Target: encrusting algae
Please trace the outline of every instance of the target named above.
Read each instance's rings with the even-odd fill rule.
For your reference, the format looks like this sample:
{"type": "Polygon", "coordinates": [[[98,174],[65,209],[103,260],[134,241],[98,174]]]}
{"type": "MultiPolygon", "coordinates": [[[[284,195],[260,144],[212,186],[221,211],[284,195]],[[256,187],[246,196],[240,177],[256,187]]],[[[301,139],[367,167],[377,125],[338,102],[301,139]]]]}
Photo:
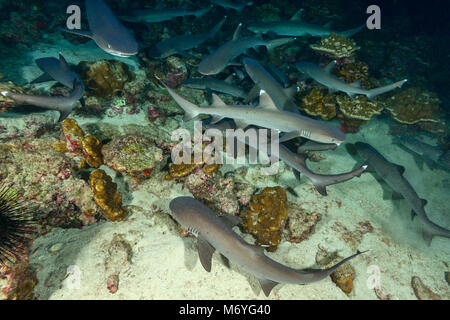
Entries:
{"type": "Polygon", "coordinates": [[[283,228],[286,221],[287,213],[287,200],[286,191],[281,187],[267,187],[258,194],[252,196],[248,208],[244,209],[240,216],[242,219],[242,224],[244,231],[253,235],[257,239],[256,244],[268,246],[267,251],[275,251],[281,240],[283,228]]]}
{"type": "Polygon", "coordinates": [[[104,213],[108,215],[109,219],[112,221],[121,221],[127,216],[127,212],[123,209],[122,204],[122,198],[119,192],[117,192],[117,184],[113,182],[111,177],[106,174],[106,172],[100,169],[98,169],[93,171],[90,175],[89,180],[91,188],[94,194],[94,199],[96,203],[104,213]]]}

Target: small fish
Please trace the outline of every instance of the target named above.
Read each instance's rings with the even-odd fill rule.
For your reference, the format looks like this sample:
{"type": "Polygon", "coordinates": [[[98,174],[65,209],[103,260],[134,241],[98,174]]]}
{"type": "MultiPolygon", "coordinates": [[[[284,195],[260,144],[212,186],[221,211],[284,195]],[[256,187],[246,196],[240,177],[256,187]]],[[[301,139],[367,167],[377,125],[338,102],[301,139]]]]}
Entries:
{"type": "Polygon", "coordinates": [[[316,81],[328,88],[330,92],[341,91],[353,98],[357,94],[366,95],[371,100],[378,95],[391,91],[397,88],[401,88],[407,81],[407,79],[399,81],[395,83],[374,89],[367,90],[360,87],[360,80],[350,84],[343,81],[333,74],[332,71],[337,63],[335,59],[324,68],[308,62],[302,62],[296,64],[297,69],[316,81]]]}
{"type": "Polygon", "coordinates": [[[196,10],[191,10],[184,8],[160,8],[142,9],[130,10],[125,12],[118,17],[125,21],[130,22],[134,22],[136,23],[141,22],[152,23],[165,21],[170,20],[174,18],[188,16],[192,16],[201,17],[212,9],[212,7],[209,7],[196,10]]]}
{"type": "Polygon", "coordinates": [[[197,68],[199,72],[204,75],[214,75],[219,73],[225,69],[229,64],[230,66],[232,60],[242,54],[248,49],[262,46],[266,46],[268,50],[272,50],[277,47],[288,43],[296,39],[294,38],[285,38],[270,40],[264,40],[257,38],[249,37],[243,38],[239,38],[239,35],[242,24],[239,24],[232,39],[221,46],[213,53],[202,60],[197,68]]]}
{"type": "Polygon", "coordinates": [[[18,93],[6,91],[0,92],[1,95],[8,97],[12,99],[19,104],[36,106],[41,107],[45,109],[56,110],[60,112],[60,116],[58,122],[60,122],[66,118],[70,114],[77,103],[83,97],[84,91],[84,87],[83,83],[79,78],[75,78],[74,81],[73,89],[70,95],[66,97],[62,96],[41,96],[29,95],[18,93]]]}
{"type": "Polygon", "coordinates": [[[361,142],[356,142],[354,146],[359,155],[365,159],[367,165],[379,175],[394,191],[393,198],[404,198],[412,206],[412,219],[417,215],[422,225],[423,238],[428,245],[430,245],[433,237],[438,236],[450,238],[450,230],[444,228],[437,225],[428,219],[424,207],[427,203],[426,199],[421,199],[413,188],[403,175],[405,168],[399,165],[390,162],[374,148],[369,144],[361,142]]]}
{"type": "Polygon", "coordinates": [[[179,54],[183,55],[185,51],[194,48],[196,48],[209,39],[214,37],[220,29],[226,20],[225,16],[210,32],[202,34],[192,35],[182,35],[169,38],[160,42],[154,46],[150,48],[148,52],[150,57],[155,58],[166,58],[170,56],[175,54],[179,54]]]}
{"type": "Polygon", "coordinates": [[[107,4],[102,0],[86,0],[85,3],[90,31],[72,30],[64,28],[61,30],[63,31],[90,38],[103,50],[111,55],[123,57],[129,57],[138,54],[138,44],[131,32],[121,24],[107,4]]]}
{"type": "Polygon", "coordinates": [[[271,259],[264,254],[264,247],[255,245],[248,244],[245,240],[231,229],[240,223],[240,219],[235,216],[228,216],[218,217],[213,211],[196,199],[191,197],[179,197],[172,200],[169,206],[174,219],[197,237],[197,248],[201,264],[207,272],[211,272],[212,256],[215,250],[237,265],[257,278],[265,295],[269,296],[273,288],[279,283],[296,284],[308,284],[322,280],[326,278],[344,263],[354,258],[363,252],[358,251],[355,254],[344,259],[335,265],[327,269],[294,269],[279,263],[271,259]]]}

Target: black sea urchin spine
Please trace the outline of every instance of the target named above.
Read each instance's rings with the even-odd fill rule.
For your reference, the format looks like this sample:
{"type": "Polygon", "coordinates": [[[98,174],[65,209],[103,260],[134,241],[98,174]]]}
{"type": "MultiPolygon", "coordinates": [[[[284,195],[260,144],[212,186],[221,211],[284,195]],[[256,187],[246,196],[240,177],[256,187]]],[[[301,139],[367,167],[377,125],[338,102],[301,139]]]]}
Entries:
{"type": "Polygon", "coordinates": [[[29,241],[30,241],[35,233],[35,223],[33,219],[33,213],[34,209],[30,207],[25,203],[19,199],[19,196],[16,191],[8,187],[2,186],[0,188],[0,269],[6,266],[17,262],[26,252],[29,241]]]}

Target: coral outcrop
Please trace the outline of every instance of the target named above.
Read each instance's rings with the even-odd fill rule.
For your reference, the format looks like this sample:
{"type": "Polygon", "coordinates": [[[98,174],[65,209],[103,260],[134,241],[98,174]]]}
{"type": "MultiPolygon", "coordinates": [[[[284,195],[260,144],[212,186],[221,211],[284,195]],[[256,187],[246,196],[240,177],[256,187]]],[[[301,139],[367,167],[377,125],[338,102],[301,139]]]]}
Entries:
{"type": "Polygon", "coordinates": [[[97,205],[99,206],[103,213],[107,215],[111,221],[120,221],[124,219],[127,215],[126,210],[122,208],[122,198],[120,194],[117,190],[117,185],[113,182],[111,177],[106,174],[106,172],[100,169],[97,169],[90,173],[89,182],[92,190],[94,194],[94,199],[97,205]]]}
{"type": "Polygon", "coordinates": [[[287,213],[287,198],[285,190],[281,187],[267,187],[258,194],[252,196],[248,207],[241,212],[242,224],[244,231],[253,235],[256,239],[256,244],[267,246],[267,251],[275,251],[282,238],[282,232],[286,221],[287,213]]]}
{"type": "Polygon", "coordinates": [[[376,101],[370,101],[366,96],[358,95],[352,98],[347,95],[339,95],[336,97],[339,107],[339,111],[343,114],[345,118],[350,119],[362,120],[366,121],[371,120],[372,116],[381,114],[382,110],[384,109],[384,105],[376,101]]]}
{"type": "Polygon", "coordinates": [[[302,98],[299,108],[305,112],[309,115],[319,117],[324,120],[330,120],[334,118],[337,114],[337,110],[334,96],[330,94],[326,94],[322,92],[319,88],[313,88],[310,93],[302,98]]]}
{"type": "Polygon", "coordinates": [[[135,78],[125,63],[115,60],[100,60],[95,62],[91,62],[83,61],[78,64],[77,68],[80,69],[80,76],[88,89],[87,93],[90,95],[104,98],[114,96],[119,92],[122,91],[126,83],[131,81],[135,78]]]}
{"type": "Polygon", "coordinates": [[[360,48],[356,44],[352,39],[346,38],[340,35],[335,35],[337,34],[333,33],[326,38],[323,38],[320,43],[310,45],[311,49],[328,55],[334,58],[342,58],[349,57],[360,48]]]}

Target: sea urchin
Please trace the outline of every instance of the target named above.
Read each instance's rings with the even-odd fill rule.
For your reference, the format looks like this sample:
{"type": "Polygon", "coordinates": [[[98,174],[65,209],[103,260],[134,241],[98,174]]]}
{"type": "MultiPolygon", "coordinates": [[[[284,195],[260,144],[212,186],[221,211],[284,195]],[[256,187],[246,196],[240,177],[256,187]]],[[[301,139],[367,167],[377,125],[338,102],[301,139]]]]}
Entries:
{"type": "Polygon", "coordinates": [[[15,190],[11,188],[3,186],[0,186],[0,270],[12,263],[15,263],[26,253],[27,245],[31,239],[35,232],[34,229],[35,225],[32,214],[33,208],[30,208],[27,204],[20,200],[19,196],[15,190]]]}

